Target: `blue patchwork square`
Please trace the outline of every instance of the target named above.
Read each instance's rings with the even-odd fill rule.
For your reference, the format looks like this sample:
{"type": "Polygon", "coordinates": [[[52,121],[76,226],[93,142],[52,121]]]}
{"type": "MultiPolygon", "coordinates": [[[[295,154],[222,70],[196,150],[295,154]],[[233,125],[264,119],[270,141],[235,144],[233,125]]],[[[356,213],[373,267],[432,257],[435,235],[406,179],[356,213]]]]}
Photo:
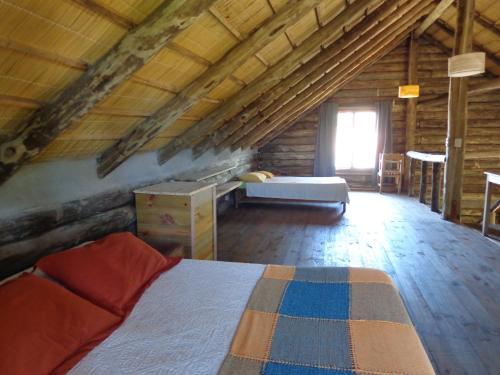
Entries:
{"type": "Polygon", "coordinates": [[[349,272],[347,267],[297,267],[294,276],[294,280],[299,281],[312,281],[316,282],[339,283],[348,283],[349,272]]]}
{"type": "Polygon", "coordinates": [[[356,372],[349,371],[337,370],[320,368],[316,368],[303,366],[284,364],[269,362],[265,367],[263,375],[352,375],[356,372]]]}
{"type": "Polygon", "coordinates": [[[292,316],[303,317],[335,319],[349,319],[349,284],[345,283],[318,283],[295,281],[291,281],[286,290],[279,312],[281,314],[292,316]]]}
{"type": "Polygon", "coordinates": [[[348,323],[344,321],[299,318],[280,316],[277,323],[271,347],[269,361],[283,362],[300,364],[310,366],[315,366],[332,367],[346,369],[351,369],[353,366],[349,342],[348,323]]]}

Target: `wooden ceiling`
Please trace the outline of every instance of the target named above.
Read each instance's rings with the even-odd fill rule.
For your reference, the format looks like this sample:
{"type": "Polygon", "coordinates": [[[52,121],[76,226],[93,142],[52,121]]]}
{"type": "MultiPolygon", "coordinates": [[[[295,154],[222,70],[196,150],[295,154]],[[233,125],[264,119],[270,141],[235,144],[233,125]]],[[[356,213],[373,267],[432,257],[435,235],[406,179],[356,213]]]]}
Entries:
{"type": "MultiPolygon", "coordinates": [[[[413,0],[209,0],[0,0],[0,109],[0,182],[5,180],[24,164],[59,158],[97,156],[98,174],[105,176],[136,152],[158,150],[159,162],[165,162],[184,148],[193,148],[198,156],[212,147],[219,149],[252,146],[278,124],[291,121],[318,104],[404,40],[438,6],[452,1],[413,0]]],[[[500,4],[495,0],[477,0],[474,43],[477,49],[487,51],[489,75],[500,74],[500,4]]],[[[425,35],[445,50],[452,47],[456,10],[451,4],[426,31],[425,35]]]]}

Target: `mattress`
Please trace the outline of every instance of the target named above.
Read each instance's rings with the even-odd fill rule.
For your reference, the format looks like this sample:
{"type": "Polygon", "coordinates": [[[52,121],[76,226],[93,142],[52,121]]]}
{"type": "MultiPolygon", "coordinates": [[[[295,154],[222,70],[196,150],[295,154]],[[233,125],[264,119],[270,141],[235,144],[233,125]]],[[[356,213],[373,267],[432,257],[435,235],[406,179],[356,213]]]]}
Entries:
{"type": "Polygon", "coordinates": [[[349,202],[349,188],[346,182],[343,178],[335,177],[302,177],[281,176],[268,179],[262,183],[246,183],[246,192],[248,197],[272,198],[277,199],[287,199],[308,200],[340,202],[349,202]]]}
{"type": "Polygon", "coordinates": [[[204,375],[217,373],[228,351],[243,311],[256,283],[263,273],[264,265],[190,260],[185,259],[178,265],[158,278],[143,295],[125,322],[103,342],[95,348],[71,370],[69,374],[179,374],[204,375]]]}

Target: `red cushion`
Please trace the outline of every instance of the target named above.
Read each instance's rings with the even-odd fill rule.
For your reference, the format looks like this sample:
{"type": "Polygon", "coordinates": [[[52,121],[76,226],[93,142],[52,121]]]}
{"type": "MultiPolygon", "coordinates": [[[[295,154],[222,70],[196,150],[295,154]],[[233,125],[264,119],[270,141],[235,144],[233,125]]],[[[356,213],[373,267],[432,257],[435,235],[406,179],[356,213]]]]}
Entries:
{"type": "Polygon", "coordinates": [[[100,240],[79,248],[72,249],[44,257],[36,265],[50,276],[74,292],[94,303],[116,314],[123,316],[129,312],[148,285],[163,272],[178,263],[178,258],[166,258],[147,244],[128,232],[110,234],[100,240]]]}
{"type": "Polygon", "coordinates": [[[120,322],[120,318],[79,297],[56,283],[33,275],[24,275],[5,284],[0,287],[0,374],[48,374],[71,357],[78,356],[80,349],[94,341],[100,341],[110,333],[120,322]]]}

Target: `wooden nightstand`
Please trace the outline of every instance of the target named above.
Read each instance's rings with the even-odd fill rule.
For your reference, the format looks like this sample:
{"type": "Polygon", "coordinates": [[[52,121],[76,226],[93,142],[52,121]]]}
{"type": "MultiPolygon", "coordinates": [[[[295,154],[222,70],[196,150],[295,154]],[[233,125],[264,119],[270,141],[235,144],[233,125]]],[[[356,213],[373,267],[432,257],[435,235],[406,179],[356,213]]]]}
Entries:
{"type": "Polygon", "coordinates": [[[216,184],[199,182],[169,182],[150,186],[134,191],[136,203],[138,236],[146,242],[161,252],[166,252],[173,242],[180,243],[184,248],[184,256],[190,258],[215,260],[217,256],[216,235],[216,184]]]}

